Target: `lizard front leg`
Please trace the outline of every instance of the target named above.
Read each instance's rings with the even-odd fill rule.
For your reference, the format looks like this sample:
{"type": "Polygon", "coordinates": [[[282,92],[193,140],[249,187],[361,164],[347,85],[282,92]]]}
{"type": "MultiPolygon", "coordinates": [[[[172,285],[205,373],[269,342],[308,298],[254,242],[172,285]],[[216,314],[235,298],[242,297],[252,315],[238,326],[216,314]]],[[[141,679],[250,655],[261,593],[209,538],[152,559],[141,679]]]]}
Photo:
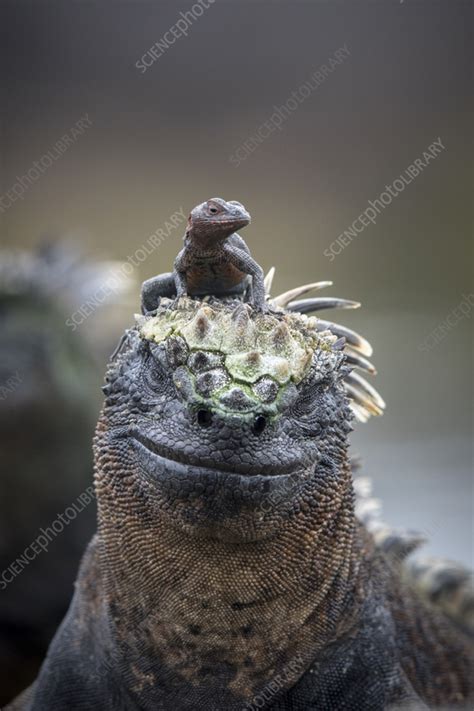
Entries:
{"type": "Polygon", "coordinates": [[[186,272],[180,272],[175,270],[174,275],[175,284],[176,290],[176,295],[177,299],[182,296],[187,294],[187,289],[186,272]]]}
{"type": "Polygon", "coordinates": [[[149,279],[143,283],[141,293],[141,305],[143,314],[148,314],[153,312],[158,308],[161,297],[172,298],[175,294],[175,278],[173,273],[164,273],[149,279]]]}
{"type": "Polygon", "coordinates": [[[177,256],[174,263],[174,269],[173,273],[175,284],[176,292],[176,296],[178,300],[179,297],[187,294],[186,266],[184,262],[185,250],[183,249],[177,256]]]}
{"type": "Polygon", "coordinates": [[[225,257],[228,261],[245,274],[249,274],[252,278],[252,293],[250,301],[251,305],[258,311],[265,312],[269,310],[266,299],[264,280],[264,274],[262,269],[258,263],[247,253],[240,249],[232,246],[224,246],[225,257]]]}

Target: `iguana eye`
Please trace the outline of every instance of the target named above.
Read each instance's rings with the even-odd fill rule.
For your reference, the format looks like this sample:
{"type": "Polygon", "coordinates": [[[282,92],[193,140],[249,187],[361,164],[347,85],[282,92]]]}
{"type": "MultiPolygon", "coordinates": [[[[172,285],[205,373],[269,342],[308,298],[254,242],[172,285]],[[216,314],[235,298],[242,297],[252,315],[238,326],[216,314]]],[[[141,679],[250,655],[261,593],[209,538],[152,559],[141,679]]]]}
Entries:
{"type": "Polygon", "coordinates": [[[216,207],[209,207],[209,212],[213,214],[216,214],[218,211],[216,207]]]}
{"type": "Polygon", "coordinates": [[[153,397],[155,395],[172,386],[172,381],[170,377],[170,372],[166,355],[166,351],[164,346],[150,343],[148,346],[148,353],[143,363],[142,374],[143,382],[145,383],[147,392],[153,397]]]}
{"type": "Polygon", "coordinates": [[[209,410],[202,408],[197,411],[197,416],[196,414],[198,424],[201,426],[208,426],[211,424],[212,420],[212,414],[209,410]]]}
{"type": "Polygon", "coordinates": [[[255,434],[261,434],[264,430],[265,429],[267,424],[267,420],[265,416],[263,415],[257,415],[253,423],[253,427],[252,428],[255,434]]]}
{"type": "Polygon", "coordinates": [[[317,401],[321,394],[317,384],[314,384],[301,391],[298,398],[293,405],[291,409],[293,416],[300,418],[301,417],[311,416],[314,412],[317,406],[317,401]]]}
{"type": "Polygon", "coordinates": [[[297,424],[298,428],[307,434],[314,436],[320,434],[323,428],[323,423],[325,419],[324,414],[327,408],[326,397],[327,383],[316,379],[306,383],[301,390],[298,397],[290,408],[291,416],[297,424]]]}

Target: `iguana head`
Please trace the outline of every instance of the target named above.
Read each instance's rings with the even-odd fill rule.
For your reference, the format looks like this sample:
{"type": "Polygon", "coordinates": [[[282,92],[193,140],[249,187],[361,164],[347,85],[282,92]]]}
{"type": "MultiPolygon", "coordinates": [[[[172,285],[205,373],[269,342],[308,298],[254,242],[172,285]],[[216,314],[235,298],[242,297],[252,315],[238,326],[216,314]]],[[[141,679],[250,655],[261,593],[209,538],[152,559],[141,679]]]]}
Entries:
{"type": "MultiPolygon", "coordinates": [[[[358,550],[350,468],[347,459],[347,435],[351,428],[352,405],[361,419],[377,409],[376,396],[351,378],[347,362],[372,371],[373,367],[356,350],[371,351],[368,343],[346,328],[347,346],[339,336],[341,327],[291,311],[328,308],[328,299],[295,301],[302,294],[325,285],[320,283],[302,287],[270,300],[271,311],[262,313],[241,301],[217,298],[162,300],[155,316],[139,317],[108,370],[105,402],[95,442],[100,564],[105,586],[104,604],[110,601],[110,626],[131,661],[120,668],[120,674],[136,687],[138,679],[149,679],[147,687],[138,686],[139,706],[150,706],[150,689],[170,689],[165,707],[242,709],[245,701],[261,691],[300,651],[308,665],[323,642],[333,639],[335,624],[340,631],[350,627],[353,614],[343,612],[349,600],[352,611],[363,594],[356,570],[358,550]]],[[[291,686],[302,673],[298,669],[285,678],[285,687],[291,686]]],[[[348,307],[340,299],[331,303],[348,307]]]]}
{"type": "Polygon", "coordinates": [[[250,215],[242,204],[236,201],[226,201],[221,198],[212,198],[194,207],[189,215],[186,235],[196,244],[208,245],[225,240],[228,236],[249,224],[251,220],[250,215]]]}
{"type": "Polygon", "coordinates": [[[146,502],[150,515],[167,515],[172,524],[201,536],[253,541],[273,535],[282,522],[306,506],[325,507],[338,492],[337,479],[345,474],[346,439],[352,417],[342,379],[347,374],[340,342],[329,331],[318,332],[316,319],[283,311],[260,314],[244,303],[213,300],[207,303],[185,298],[177,306],[161,305],[155,317],[143,317],[128,334],[126,346],[108,369],[105,406],[99,433],[101,445],[97,450],[101,472],[99,482],[110,486],[113,467],[124,470],[116,485],[132,485],[135,495],[129,498],[146,502]]]}

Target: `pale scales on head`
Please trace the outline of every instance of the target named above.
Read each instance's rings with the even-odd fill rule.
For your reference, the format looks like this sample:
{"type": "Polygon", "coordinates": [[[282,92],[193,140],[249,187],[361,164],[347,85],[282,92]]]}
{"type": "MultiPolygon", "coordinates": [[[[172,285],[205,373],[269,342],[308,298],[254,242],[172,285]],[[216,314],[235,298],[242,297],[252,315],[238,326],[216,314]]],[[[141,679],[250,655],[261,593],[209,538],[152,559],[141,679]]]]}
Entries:
{"type": "Polygon", "coordinates": [[[138,318],[138,326],[141,337],[159,344],[164,343],[175,350],[178,342],[186,353],[187,375],[180,371],[180,378],[184,375],[199,396],[214,399],[214,406],[226,409],[229,393],[239,391],[243,410],[257,410],[265,403],[267,412],[277,412],[277,403],[290,384],[298,385],[312,368],[322,378],[340,365],[342,358],[340,351],[331,349],[337,338],[329,333],[317,333],[315,319],[282,311],[275,313],[261,313],[240,302],[220,300],[201,302],[183,296],[173,308],[168,308],[166,303],[159,307],[156,316],[138,318]]]}
{"type": "MultiPolygon", "coordinates": [[[[365,422],[373,415],[382,415],[386,404],[376,390],[357,372],[348,372],[351,367],[373,374],[377,371],[366,357],[372,355],[372,348],[366,340],[348,328],[314,317],[308,317],[305,313],[330,308],[358,308],[358,302],[341,299],[316,298],[297,300],[311,291],[329,286],[331,282],[316,282],[298,287],[273,298],[269,294],[275,271],[272,267],[265,280],[268,301],[273,311],[267,315],[255,312],[247,305],[235,300],[205,298],[201,301],[184,297],[170,308],[171,302],[163,299],[155,317],[136,317],[141,336],[158,343],[178,334],[192,352],[221,353],[225,359],[225,370],[214,370],[216,391],[224,387],[229,389],[236,385],[250,397],[249,403],[256,398],[255,407],[260,403],[262,391],[268,393],[268,388],[258,387],[261,381],[272,381],[280,390],[287,382],[298,383],[304,377],[316,354],[318,364],[340,350],[345,356],[348,368],[343,382],[352,410],[359,421],[365,422]]],[[[208,395],[212,392],[212,377],[208,376],[205,391],[208,395]]],[[[335,358],[331,367],[337,367],[335,358]]]]}

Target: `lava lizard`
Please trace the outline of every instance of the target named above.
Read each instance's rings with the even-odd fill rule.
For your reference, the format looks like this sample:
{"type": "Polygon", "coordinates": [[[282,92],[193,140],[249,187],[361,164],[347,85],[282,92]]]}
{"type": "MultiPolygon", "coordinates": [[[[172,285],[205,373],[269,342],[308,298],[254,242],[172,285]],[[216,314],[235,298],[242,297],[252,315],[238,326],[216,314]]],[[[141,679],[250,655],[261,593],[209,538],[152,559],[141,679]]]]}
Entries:
{"type": "Polygon", "coordinates": [[[265,290],[262,269],[251,256],[246,242],[235,232],[251,223],[250,215],[242,204],[236,201],[226,201],[220,198],[213,198],[196,206],[190,213],[184,238],[184,246],[175,260],[173,272],[159,275],[144,282],[142,289],[142,309],[144,313],[153,312],[157,307],[161,297],[180,296],[184,295],[197,296],[211,295],[222,296],[249,293],[248,300],[256,309],[262,311],[266,310],[265,290]]]}

